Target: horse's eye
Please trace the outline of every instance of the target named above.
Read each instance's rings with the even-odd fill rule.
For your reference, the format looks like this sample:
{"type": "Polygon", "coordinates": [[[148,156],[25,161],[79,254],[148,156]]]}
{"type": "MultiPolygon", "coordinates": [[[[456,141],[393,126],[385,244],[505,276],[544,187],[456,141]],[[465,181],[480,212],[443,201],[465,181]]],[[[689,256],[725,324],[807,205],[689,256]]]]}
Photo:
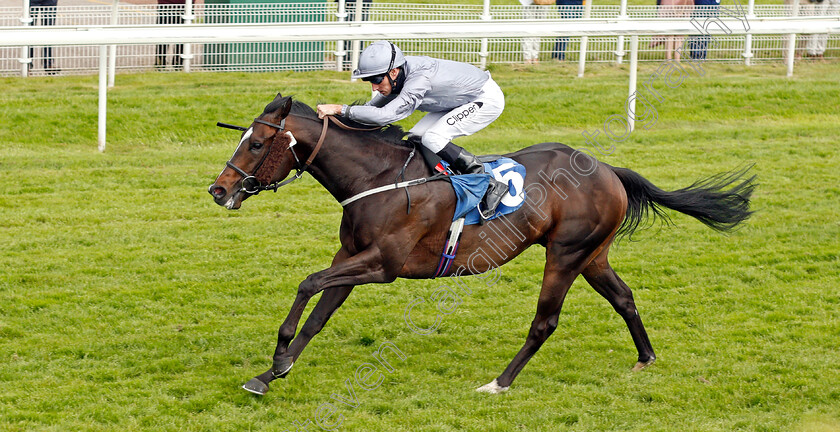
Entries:
{"type": "Polygon", "coordinates": [[[258,150],[262,148],[263,147],[263,143],[258,141],[251,144],[251,149],[254,150],[258,150]]]}

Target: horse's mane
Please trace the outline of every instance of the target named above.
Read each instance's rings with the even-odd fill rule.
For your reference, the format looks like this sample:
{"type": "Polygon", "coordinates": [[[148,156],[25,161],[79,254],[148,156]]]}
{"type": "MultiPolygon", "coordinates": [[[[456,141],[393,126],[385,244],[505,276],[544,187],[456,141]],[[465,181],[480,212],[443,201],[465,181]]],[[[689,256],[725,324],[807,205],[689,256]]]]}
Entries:
{"type": "MultiPolygon", "coordinates": [[[[387,143],[404,147],[405,145],[402,140],[406,133],[400,125],[388,125],[379,129],[371,131],[361,131],[355,132],[387,143]]],[[[294,99],[290,113],[299,117],[320,121],[316,112],[313,108],[302,102],[294,99]]],[[[266,106],[264,110],[264,114],[270,113],[279,109],[285,102],[288,97],[277,98],[266,106]]],[[[348,126],[358,128],[370,128],[371,126],[356,122],[344,116],[336,116],[340,122],[348,126]]],[[[355,101],[354,105],[359,103],[355,101]]]]}

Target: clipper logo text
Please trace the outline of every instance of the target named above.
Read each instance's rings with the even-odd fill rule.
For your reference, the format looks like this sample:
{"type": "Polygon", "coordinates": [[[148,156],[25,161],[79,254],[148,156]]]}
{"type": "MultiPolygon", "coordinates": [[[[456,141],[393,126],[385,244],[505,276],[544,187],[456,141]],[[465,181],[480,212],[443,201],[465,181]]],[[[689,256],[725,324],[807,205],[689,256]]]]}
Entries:
{"type": "Polygon", "coordinates": [[[481,108],[481,105],[477,103],[474,103],[462,111],[455,114],[449,117],[446,122],[449,126],[456,124],[456,123],[465,119],[472,114],[474,114],[477,110],[481,108]]]}

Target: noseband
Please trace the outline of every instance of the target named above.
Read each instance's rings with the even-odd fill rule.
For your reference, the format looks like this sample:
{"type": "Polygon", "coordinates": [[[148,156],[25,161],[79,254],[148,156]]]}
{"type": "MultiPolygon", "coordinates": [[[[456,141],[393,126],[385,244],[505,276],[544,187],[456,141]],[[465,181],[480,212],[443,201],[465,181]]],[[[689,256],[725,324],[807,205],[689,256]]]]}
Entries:
{"type": "MultiPolygon", "coordinates": [[[[285,117],[279,125],[256,118],[254,122],[273,127],[276,131],[269,147],[254,170],[254,174],[250,174],[237,166],[230,160],[226,161],[226,165],[242,176],[242,191],[249,194],[257,195],[260,191],[270,190],[277,191],[277,189],[299,179],[311,164],[324,142],[329,122],[325,117],[322,130],[316,146],[308,159],[302,165],[293,147],[297,142],[291,131],[285,131],[291,140],[287,148],[295,158],[296,172],[291,178],[273,183],[263,184],[263,180],[267,183],[271,178],[283,159],[275,156],[270,158],[271,153],[278,147],[274,145],[282,135],[279,133],[285,130],[285,117]],[[272,162],[266,164],[267,159],[272,162]]],[[[228,125],[218,124],[223,127],[231,127],[228,125]]]]}

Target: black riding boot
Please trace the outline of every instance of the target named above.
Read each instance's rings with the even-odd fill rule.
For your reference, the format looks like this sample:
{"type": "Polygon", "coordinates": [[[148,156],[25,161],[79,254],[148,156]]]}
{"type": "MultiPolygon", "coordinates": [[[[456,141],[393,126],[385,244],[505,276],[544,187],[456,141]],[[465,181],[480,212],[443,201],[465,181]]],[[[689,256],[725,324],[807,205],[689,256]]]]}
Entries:
{"type": "MultiPolygon", "coordinates": [[[[442,150],[437,153],[444,160],[448,163],[456,174],[484,174],[485,172],[483,165],[473,154],[450,142],[442,150]]],[[[482,200],[482,204],[479,208],[482,218],[487,219],[491,217],[495,214],[497,208],[501,201],[508,192],[508,186],[505,184],[496,180],[491,176],[488,188],[482,200]]]]}

